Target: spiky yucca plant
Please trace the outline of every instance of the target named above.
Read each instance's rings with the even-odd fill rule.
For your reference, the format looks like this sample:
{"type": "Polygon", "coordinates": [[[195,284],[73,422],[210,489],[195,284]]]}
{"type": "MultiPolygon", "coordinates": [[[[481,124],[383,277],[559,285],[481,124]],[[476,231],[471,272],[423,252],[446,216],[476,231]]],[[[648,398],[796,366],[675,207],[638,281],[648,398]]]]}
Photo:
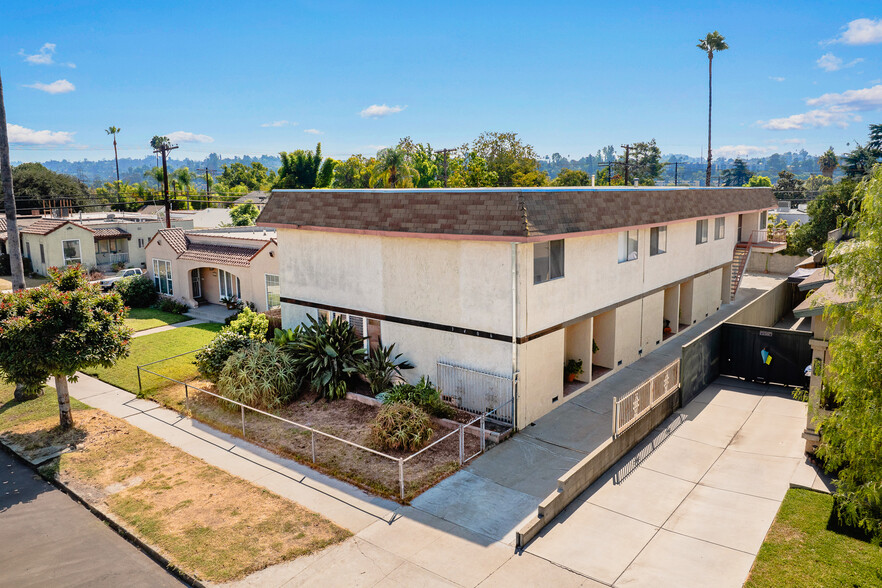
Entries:
{"type": "Polygon", "coordinates": [[[299,381],[293,358],[281,348],[272,343],[252,344],[232,354],[227,360],[218,380],[217,385],[220,394],[228,398],[256,408],[275,410],[291,402],[299,394],[299,381]]]}
{"type": "Polygon", "coordinates": [[[427,413],[419,407],[409,403],[394,403],[382,407],[372,426],[372,437],[374,442],[384,449],[415,451],[423,447],[431,437],[434,431],[431,427],[431,421],[427,413]]]}
{"type": "Polygon", "coordinates": [[[308,383],[312,390],[331,400],[340,399],[345,397],[352,379],[358,372],[358,366],[365,354],[364,339],[357,334],[350,323],[338,316],[329,322],[318,320],[309,314],[309,324],[304,325],[299,337],[288,345],[287,349],[294,359],[295,364],[305,383],[308,383]]]}

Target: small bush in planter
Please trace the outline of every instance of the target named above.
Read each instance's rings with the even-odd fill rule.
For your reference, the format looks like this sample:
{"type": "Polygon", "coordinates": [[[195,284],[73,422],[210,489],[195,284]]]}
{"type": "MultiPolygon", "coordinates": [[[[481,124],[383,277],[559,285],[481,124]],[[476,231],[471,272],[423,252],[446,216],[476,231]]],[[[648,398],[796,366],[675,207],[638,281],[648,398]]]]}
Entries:
{"type": "Polygon", "coordinates": [[[384,449],[395,450],[416,451],[424,447],[433,434],[430,417],[424,410],[410,403],[395,403],[382,407],[372,425],[372,439],[376,445],[384,449]]]}
{"type": "Polygon", "coordinates": [[[367,360],[359,364],[359,371],[366,379],[374,396],[392,388],[394,380],[401,378],[401,370],[414,369],[414,365],[402,358],[402,354],[394,354],[394,344],[384,348],[381,343],[377,348],[372,350],[367,360]]]}
{"type": "Polygon", "coordinates": [[[223,396],[250,406],[267,410],[274,410],[288,404],[299,394],[299,381],[293,360],[289,354],[272,343],[253,343],[232,354],[226,361],[217,381],[218,390],[223,396]]]}
{"type": "Polygon", "coordinates": [[[385,405],[400,403],[405,403],[420,407],[431,415],[440,418],[452,418],[456,413],[455,409],[443,401],[439,391],[426,376],[422,376],[417,384],[399,383],[390,390],[376,396],[385,405]]]}
{"type": "Polygon", "coordinates": [[[565,364],[564,369],[564,373],[567,381],[572,382],[576,376],[583,373],[583,363],[581,359],[578,360],[574,359],[569,359],[565,364]]]}
{"type": "Polygon", "coordinates": [[[269,324],[269,320],[264,314],[256,313],[246,306],[230,323],[228,329],[234,332],[242,334],[253,340],[265,341],[269,324]]]}
{"type": "Polygon", "coordinates": [[[140,275],[121,279],[114,283],[114,288],[121,296],[125,305],[131,308],[145,308],[150,306],[156,302],[157,298],[157,294],[152,280],[145,275],[140,275]]]}
{"type": "Polygon", "coordinates": [[[170,298],[163,297],[151,307],[161,311],[176,314],[183,314],[189,311],[190,307],[182,303],[170,298]]]}
{"type": "Polygon", "coordinates": [[[216,382],[220,375],[228,358],[234,353],[250,345],[251,341],[247,336],[224,329],[205,348],[196,354],[194,363],[202,376],[211,381],[216,382]]]}

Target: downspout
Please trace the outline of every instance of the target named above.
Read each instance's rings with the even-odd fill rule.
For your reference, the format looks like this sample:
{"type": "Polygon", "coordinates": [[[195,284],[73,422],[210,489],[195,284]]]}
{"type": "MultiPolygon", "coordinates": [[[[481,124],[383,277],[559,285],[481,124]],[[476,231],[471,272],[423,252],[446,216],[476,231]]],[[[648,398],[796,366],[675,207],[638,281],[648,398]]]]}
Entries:
{"type": "Polygon", "coordinates": [[[512,424],[514,431],[518,430],[517,422],[518,418],[518,381],[519,377],[518,366],[518,346],[517,342],[518,332],[518,296],[517,243],[512,242],[511,247],[512,283],[512,400],[513,404],[512,409],[512,424]]]}

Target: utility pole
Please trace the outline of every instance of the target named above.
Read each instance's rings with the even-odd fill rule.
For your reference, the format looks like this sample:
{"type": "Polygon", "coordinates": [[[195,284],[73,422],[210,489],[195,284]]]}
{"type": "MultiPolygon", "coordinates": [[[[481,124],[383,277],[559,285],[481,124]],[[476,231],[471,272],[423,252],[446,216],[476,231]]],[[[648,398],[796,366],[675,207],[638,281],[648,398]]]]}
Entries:
{"type": "Polygon", "coordinates": [[[624,171],[624,185],[626,186],[630,185],[629,180],[629,170],[630,166],[629,161],[630,151],[634,147],[628,144],[619,146],[625,150],[624,171]]]}
{"type": "Polygon", "coordinates": [[[165,212],[166,228],[171,228],[170,217],[170,212],[171,208],[169,198],[168,174],[167,165],[167,160],[168,152],[179,147],[177,146],[172,146],[166,142],[162,142],[153,152],[160,154],[162,158],[163,180],[163,189],[165,212]]]}
{"type": "Polygon", "coordinates": [[[675,161],[671,162],[665,162],[664,165],[674,165],[675,169],[675,175],[674,173],[675,186],[678,186],[678,167],[681,162],[675,161]]]}
{"type": "Polygon", "coordinates": [[[209,169],[207,166],[203,169],[199,169],[200,172],[204,172],[205,176],[206,188],[206,199],[207,201],[206,208],[210,208],[210,190],[211,186],[210,179],[210,172],[217,172],[213,169],[209,169]]]}
{"type": "Polygon", "coordinates": [[[7,239],[10,262],[13,291],[22,291],[25,287],[20,237],[17,227],[16,207],[13,186],[8,137],[6,114],[3,95],[2,79],[0,79],[0,182],[4,195],[4,203],[7,222],[7,239]]]}
{"type": "Polygon", "coordinates": [[[443,154],[443,170],[442,179],[443,187],[446,188],[447,187],[448,173],[448,153],[454,153],[458,150],[455,148],[446,148],[435,151],[436,153],[443,154]]]}
{"type": "Polygon", "coordinates": [[[607,166],[607,170],[608,186],[611,186],[611,169],[612,165],[619,163],[614,161],[613,161],[610,161],[606,162],[598,162],[597,166],[607,166]]]}

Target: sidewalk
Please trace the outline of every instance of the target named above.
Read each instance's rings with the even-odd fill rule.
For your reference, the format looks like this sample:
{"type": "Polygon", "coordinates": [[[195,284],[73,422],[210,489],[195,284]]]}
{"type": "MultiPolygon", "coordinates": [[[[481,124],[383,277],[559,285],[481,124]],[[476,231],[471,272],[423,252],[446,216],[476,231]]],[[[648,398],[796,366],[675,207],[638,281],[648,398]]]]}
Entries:
{"type": "Polygon", "coordinates": [[[133,338],[135,338],[171,330],[182,327],[187,327],[205,323],[209,321],[201,319],[193,319],[181,322],[148,329],[134,333],[133,338]]]}

